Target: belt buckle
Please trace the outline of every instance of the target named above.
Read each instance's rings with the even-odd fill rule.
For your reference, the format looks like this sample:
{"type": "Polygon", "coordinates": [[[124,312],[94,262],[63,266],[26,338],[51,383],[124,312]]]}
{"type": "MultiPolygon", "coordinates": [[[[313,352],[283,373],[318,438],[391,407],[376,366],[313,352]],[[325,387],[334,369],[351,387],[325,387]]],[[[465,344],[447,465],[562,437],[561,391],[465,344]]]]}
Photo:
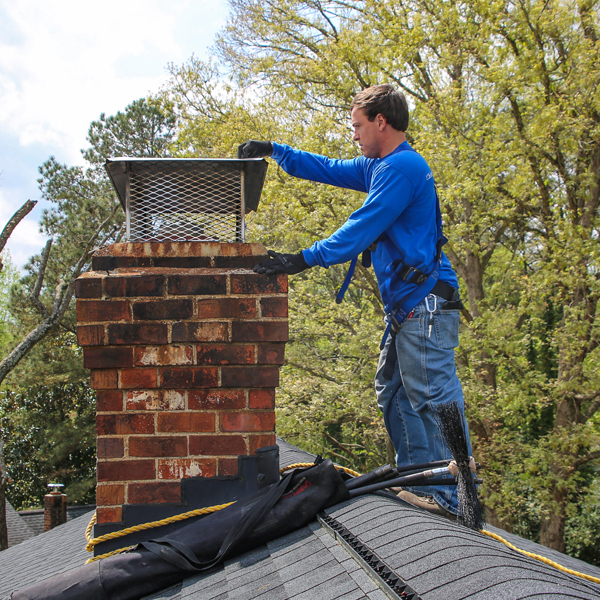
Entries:
{"type": "Polygon", "coordinates": [[[401,329],[402,325],[402,323],[398,321],[394,315],[392,315],[391,318],[391,330],[395,333],[396,333],[401,329]]]}
{"type": "Polygon", "coordinates": [[[412,276],[413,274],[417,272],[417,270],[415,267],[409,266],[408,265],[408,270],[402,278],[404,281],[409,282],[409,280],[412,276]]]}

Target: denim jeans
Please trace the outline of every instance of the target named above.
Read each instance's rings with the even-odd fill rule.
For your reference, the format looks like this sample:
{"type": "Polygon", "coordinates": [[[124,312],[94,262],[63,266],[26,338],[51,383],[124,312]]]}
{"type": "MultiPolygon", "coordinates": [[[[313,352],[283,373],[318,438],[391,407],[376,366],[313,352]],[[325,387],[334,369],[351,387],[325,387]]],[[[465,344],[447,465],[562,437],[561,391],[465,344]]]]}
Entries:
{"type": "MultiPolygon", "coordinates": [[[[402,465],[428,462],[452,457],[450,452],[441,435],[431,408],[444,402],[455,401],[464,414],[464,400],[461,386],[457,376],[453,349],[458,345],[459,309],[444,310],[445,300],[431,294],[415,308],[410,319],[406,319],[395,337],[398,358],[391,379],[384,379],[383,374],[387,353],[393,338],[390,334],[380,356],[375,382],[378,405],[383,413],[385,425],[395,448],[397,464],[402,465]]],[[[456,486],[404,487],[419,496],[432,496],[439,505],[453,513],[457,512],[458,507],[456,486]]],[[[466,419],[464,425],[468,436],[466,419]]]]}

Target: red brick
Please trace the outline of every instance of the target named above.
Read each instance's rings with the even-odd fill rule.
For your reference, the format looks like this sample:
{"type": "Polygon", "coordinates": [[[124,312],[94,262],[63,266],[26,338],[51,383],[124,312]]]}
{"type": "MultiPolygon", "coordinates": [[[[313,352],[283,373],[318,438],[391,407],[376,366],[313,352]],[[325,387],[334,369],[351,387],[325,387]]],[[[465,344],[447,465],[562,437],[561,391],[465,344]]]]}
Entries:
{"type": "Polygon", "coordinates": [[[254,345],[213,344],[209,345],[197,346],[197,361],[198,365],[207,364],[254,364],[255,360],[254,345]]]}
{"type": "Polygon", "coordinates": [[[251,409],[273,409],[275,406],[275,389],[251,389],[249,392],[249,402],[248,407],[251,409]]]}
{"type": "Polygon", "coordinates": [[[108,508],[104,508],[98,507],[96,510],[96,522],[99,524],[111,523],[115,523],[122,522],[122,507],[108,508]]]}
{"type": "Polygon", "coordinates": [[[169,437],[163,436],[155,436],[151,437],[131,437],[129,441],[129,456],[142,457],[179,457],[188,455],[187,446],[187,436],[181,436],[169,437]]]}
{"type": "Polygon", "coordinates": [[[84,348],[84,367],[88,369],[101,369],[120,368],[133,367],[133,348],[95,347],[84,348]]]}
{"type": "Polygon", "coordinates": [[[181,410],[185,409],[185,392],[176,390],[136,390],[126,392],[126,406],[127,410],[159,410],[163,411],[170,410],[181,410]]]}
{"type": "Polygon", "coordinates": [[[130,483],[128,487],[128,504],[168,503],[176,503],[181,502],[181,484],[178,480],[177,482],[130,483]]]}
{"type": "Polygon", "coordinates": [[[214,389],[210,390],[189,390],[188,407],[190,410],[217,409],[221,410],[242,409],[246,407],[246,396],[244,390],[235,390],[214,389]]]}
{"type": "Polygon", "coordinates": [[[76,280],[75,285],[75,294],[76,298],[102,298],[102,278],[96,278],[84,277],[76,280]]]}
{"type": "Polygon", "coordinates": [[[217,342],[228,341],[229,333],[229,328],[228,323],[218,322],[212,322],[184,322],[172,324],[172,342],[217,342]]]}
{"type": "Polygon", "coordinates": [[[121,484],[110,484],[108,485],[98,485],[96,489],[96,500],[98,505],[103,506],[109,506],[120,505],[124,503],[125,485],[121,484]]]}
{"type": "Polygon", "coordinates": [[[237,318],[239,319],[256,317],[256,302],[255,298],[219,298],[217,299],[206,299],[198,301],[198,318],[237,318]]]}
{"type": "Polygon", "coordinates": [[[243,412],[220,413],[220,430],[224,432],[244,432],[273,431],[275,426],[275,415],[273,411],[265,412],[254,412],[247,411],[243,412]]]}
{"type": "Polygon", "coordinates": [[[270,342],[286,342],[289,338],[289,332],[288,323],[285,321],[234,321],[232,324],[232,342],[241,342],[252,341],[259,342],[263,341],[270,342]]]}
{"type": "Polygon", "coordinates": [[[78,322],[119,321],[130,319],[130,306],[128,301],[94,300],[78,300],[76,304],[76,314],[78,322]]]}
{"type": "Polygon", "coordinates": [[[154,416],[145,414],[116,414],[114,415],[97,415],[96,419],[97,429],[97,435],[115,435],[138,434],[150,434],[154,433],[154,416]]]}
{"type": "Polygon", "coordinates": [[[285,343],[278,343],[274,344],[258,344],[257,364],[275,364],[280,365],[284,364],[285,348],[285,343]]]}
{"type": "Polygon", "coordinates": [[[125,323],[123,324],[110,324],[108,327],[108,339],[110,344],[167,344],[167,325],[154,323],[125,323]]]}
{"type": "Polygon", "coordinates": [[[288,287],[287,275],[283,274],[273,275],[261,275],[253,273],[247,274],[233,274],[230,276],[231,282],[231,293],[238,294],[268,294],[287,293],[288,287]]]}
{"type": "Polygon", "coordinates": [[[218,476],[232,476],[238,474],[238,458],[218,458],[218,476]]]}
{"type": "Polygon", "coordinates": [[[114,369],[91,370],[90,387],[95,390],[102,389],[116,389],[118,386],[118,370],[114,369]]]}
{"type": "Polygon", "coordinates": [[[152,260],[154,267],[177,268],[183,268],[187,269],[194,268],[211,268],[211,258],[207,256],[206,257],[188,256],[173,256],[171,257],[154,257],[152,260]]]}
{"type": "Polygon", "coordinates": [[[158,385],[158,370],[155,368],[134,368],[132,369],[122,369],[120,373],[120,387],[126,389],[139,388],[137,389],[156,388],[158,385]]]}
{"type": "Polygon", "coordinates": [[[254,435],[248,436],[249,448],[249,455],[255,454],[258,449],[274,445],[276,444],[275,434],[269,435],[254,435]]]}
{"type": "Polygon", "coordinates": [[[288,301],[287,297],[272,297],[270,298],[263,298],[260,300],[261,312],[262,317],[288,317],[288,301]]]}
{"type": "Polygon", "coordinates": [[[97,477],[98,481],[130,481],[156,479],[155,460],[124,460],[122,461],[99,461],[97,467],[97,477]]]}
{"type": "Polygon", "coordinates": [[[193,350],[191,346],[178,346],[166,345],[164,346],[142,347],[136,347],[134,350],[134,356],[135,364],[139,366],[162,365],[189,365],[193,364],[193,350]]]}
{"type": "Polygon", "coordinates": [[[102,390],[96,392],[96,409],[98,412],[113,411],[122,411],[124,407],[123,392],[116,390],[102,390]]]}
{"type": "Polygon", "coordinates": [[[205,435],[201,436],[189,436],[189,451],[190,455],[212,456],[225,456],[230,455],[235,456],[247,454],[246,444],[244,438],[240,435],[205,435]]]}
{"type": "Polygon", "coordinates": [[[257,255],[253,256],[214,256],[214,268],[222,268],[239,269],[243,268],[248,269],[252,269],[255,265],[265,261],[268,259],[268,255],[257,255]]]}
{"type": "Polygon", "coordinates": [[[143,276],[115,277],[109,277],[105,278],[105,293],[109,296],[117,297],[122,296],[128,297],[155,296],[163,296],[165,289],[165,280],[163,275],[145,275],[143,276]]]}
{"type": "Polygon", "coordinates": [[[88,325],[86,326],[77,326],[77,334],[78,344],[81,346],[96,346],[105,344],[104,325],[88,325]]]}
{"type": "Polygon", "coordinates": [[[97,454],[98,458],[122,458],[124,455],[124,443],[123,438],[101,438],[97,438],[97,454]]]}
{"type": "Polygon", "coordinates": [[[211,413],[158,413],[158,431],[163,432],[169,432],[178,433],[187,432],[191,433],[210,432],[215,432],[215,415],[211,413]]]}
{"type": "Polygon", "coordinates": [[[115,256],[92,256],[92,271],[110,271],[121,268],[142,267],[148,267],[153,266],[150,257],[137,257],[115,256]]]}
{"type": "Polygon", "coordinates": [[[260,387],[277,387],[279,384],[279,367],[221,367],[221,386],[226,387],[247,387],[251,388],[260,387]]]}
{"type": "Polygon", "coordinates": [[[162,299],[149,302],[135,302],[133,305],[133,313],[134,319],[141,320],[171,320],[188,319],[193,316],[193,303],[191,299],[171,300],[162,299]]]}
{"type": "Polygon", "coordinates": [[[168,288],[169,294],[176,295],[219,295],[227,293],[227,281],[226,275],[215,275],[211,274],[199,275],[188,274],[190,275],[171,275],[169,278],[168,288]]]}
{"type": "Polygon", "coordinates": [[[161,369],[161,382],[160,387],[165,388],[183,388],[216,387],[218,384],[218,368],[214,367],[176,367],[174,368],[167,368],[161,369]]]}
{"type": "Polygon", "coordinates": [[[180,479],[199,476],[208,477],[212,477],[216,475],[216,459],[182,458],[184,459],[159,459],[158,474],[158,479],[180,479]]]}

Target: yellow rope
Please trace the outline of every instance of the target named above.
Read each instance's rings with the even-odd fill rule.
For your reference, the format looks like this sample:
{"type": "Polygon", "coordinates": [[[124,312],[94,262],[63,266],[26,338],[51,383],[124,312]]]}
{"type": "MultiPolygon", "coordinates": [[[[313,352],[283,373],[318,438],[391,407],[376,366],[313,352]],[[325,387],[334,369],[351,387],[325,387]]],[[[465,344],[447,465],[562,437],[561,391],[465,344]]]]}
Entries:
{"type": "MultiPolygon", "coordinates": [[[[296,468],[302,468],[307,467],[314,466],[314,463],[295,463],[280,469],[280,473],[283,473],[289,470],[296,468]]],[[[361,474],[351,469],[337,465],[335,465],[335,469],[343,471],[355,477],[361,476],[359,475],[361,474]]]]}
{"type": "Polygon", "coordinates": [[[541,561],[559,570],[575,576],[580,577],[595,583],[600,583],[600,579],[565,567],[543,556],[532,553],[518,548],[499,535],[486,530],[480,530],[481,533],[501,542],[510,548],[518,552],[530,557],[541,561]]]}
{"type": "Polygon", "coordinates": [[[87,564],[106,558],[110,557],[135,548],[136,545],[132,545],[127,547],[116,550],[100,555],[90,558],[84,563],[87,564]]]}
{"type": "Polygon", "coordinates": [[[93,539],[89,539],[88,534],[88,529],[90,532],[96,519],[95,513],[86,531],[86,537],[88,541],[85,549],[90,552],[93,550],[94,546],[103,542],[125,536],[131,533],[137,532],[157,527],[184,520],[193,517],[212,513],[221,510],[235,502],[228,503],[186,512],[184,513],[160,520],[134,526],[115,532],[103,535],[93,539]]]}

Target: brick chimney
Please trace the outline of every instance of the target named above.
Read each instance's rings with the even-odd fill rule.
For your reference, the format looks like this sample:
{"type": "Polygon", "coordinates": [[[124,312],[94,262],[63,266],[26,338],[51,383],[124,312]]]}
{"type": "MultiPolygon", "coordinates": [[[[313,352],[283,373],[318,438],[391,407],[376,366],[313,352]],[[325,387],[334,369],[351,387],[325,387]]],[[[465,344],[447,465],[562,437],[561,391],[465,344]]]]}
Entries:
{"type": "Polygon", "coordinates": [[[76,283],[78,340],[84,351],[84,366],[91,370],[91,385],[97,393],[97,449],[98,453],[97,522],[95,535],[238,497],[277,479],[277,455],[272,448],[262,454],[256,450],[275,445],[275,394],[288,334],[287,307],[287,275],[256,275],[250,268],[266,256],[266,249],[259,244],[196,242],[135,242],[115,244],[102,249],[93,256],[92,270],[82,275],[76,283]]]}
{"type": "Polygon", "coordinates": [[[44,532],[48,531],[59,525],[66,523],[67,519],[67,496],[59,491],[63,484],[48,484],[52,491],[44,496],[44,532]]]}

